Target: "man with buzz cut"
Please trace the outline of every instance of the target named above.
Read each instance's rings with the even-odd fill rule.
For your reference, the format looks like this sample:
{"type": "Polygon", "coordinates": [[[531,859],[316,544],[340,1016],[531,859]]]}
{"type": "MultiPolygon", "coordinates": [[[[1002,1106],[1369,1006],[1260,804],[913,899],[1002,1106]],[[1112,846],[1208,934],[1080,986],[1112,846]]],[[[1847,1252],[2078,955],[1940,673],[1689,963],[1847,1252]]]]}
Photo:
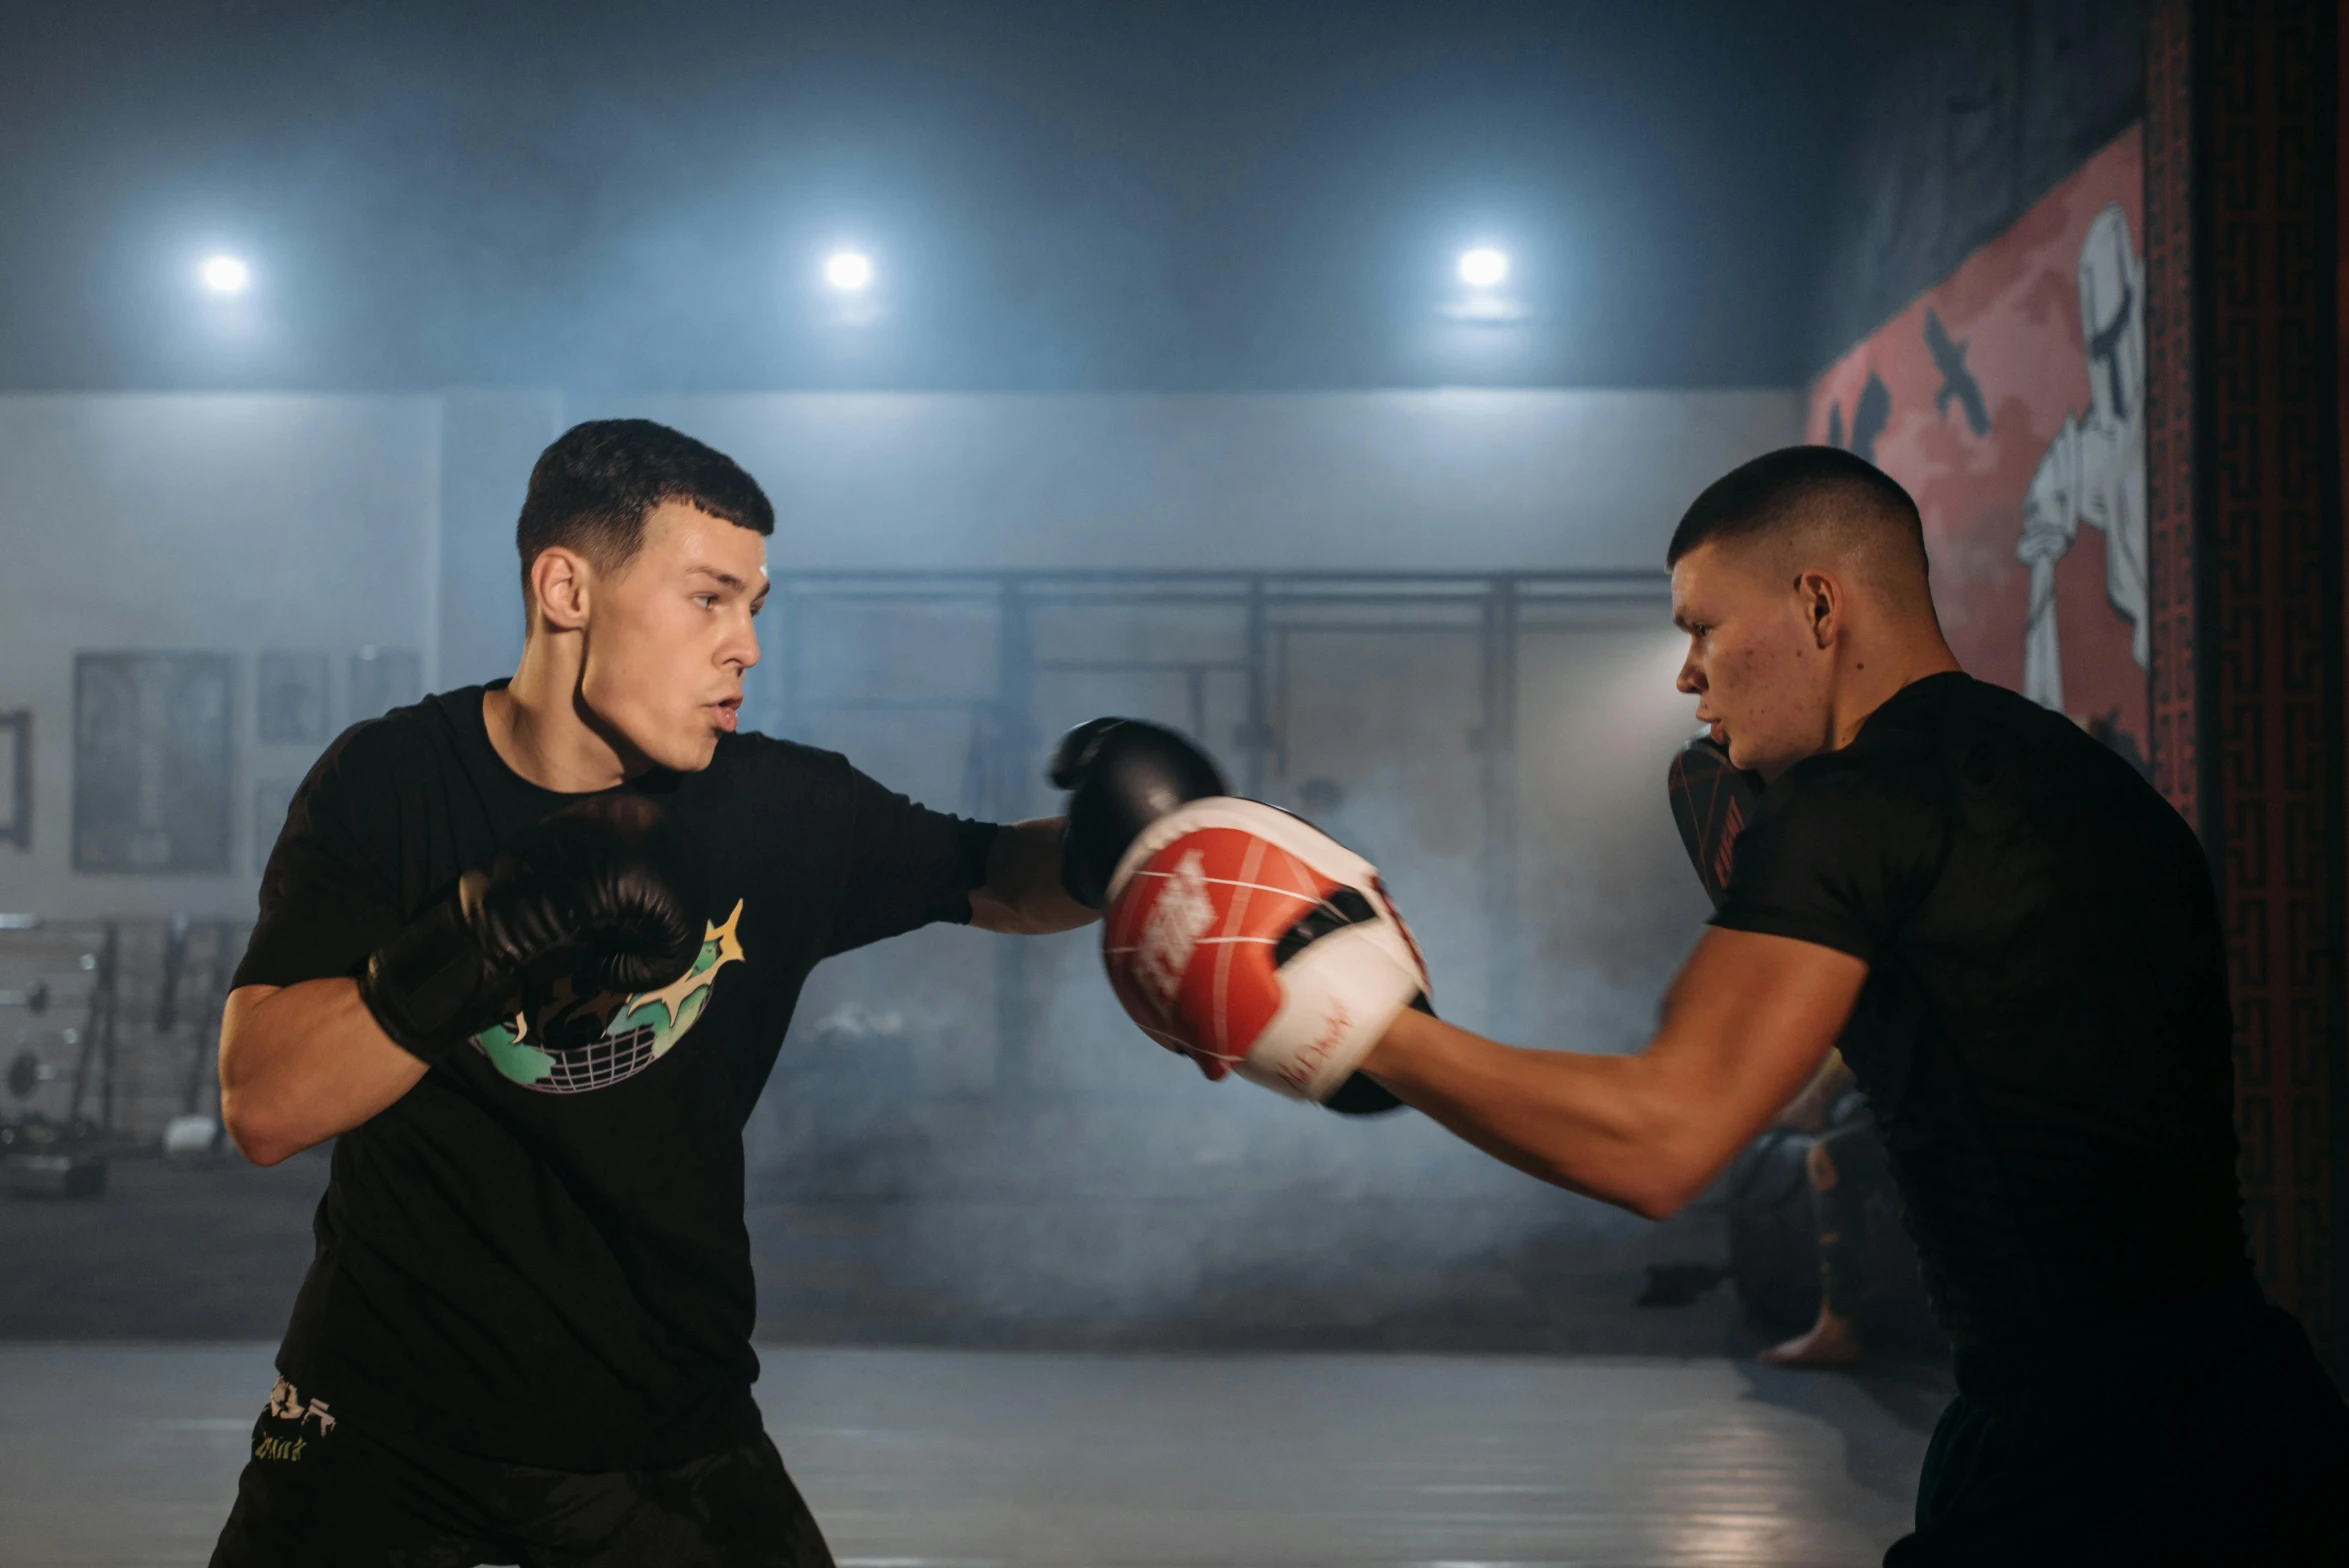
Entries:
{"type": "Polygon", "coordinates": [[[1853,454],[1807,446],[1759,457],[1707,488],[1682,519],[1669,547],[1675,621],[1689,639],[1678,681],[1734,767],[1763,776],[1759,809],[1737,837],[1723,902],[1670,988],[1653,1039],[1623,1056],[1510,1048],[1414,1010],[1416,958],[1368,868],[1291,818],[1248,802],[1199,801],[1158,820],[1125,858],[1107,904],[1112,978],[1137,1023],[1217,1076],[1228,1070],[1321,1101],[1365,1076],[1486,1151],[1543,1179],[1655,1218],[1688,1204],[1818,1069],[1838,1038],[1879,1128],[1940,1321],[1955,1344],[1957,1390],[1927,1453],[1912,1533],[1890,1549],[1887,1565],[2305,1565],[2349,1562],[2349,1415],[2292,1317],[2267,1302],[2249,1271],[2239,1209],[2226,960],[2208,860],[2188,825],[2134,769],[2061,715],[1962,673],[1936,620],[1918,511],[1898,484],[1853,454]],[[1245,885],[1178,930],[1246,928],[1262,942],[1177,952],[1160,934],[1183,866],[1242,865],[1245,885]]]}
{"type": "Polygon", "coordinates": [[[220,1060],[224,1122],[240,1150],[264,1165],[336,1138],[315,1244],[215,1568],[467,1568],[481,1561],[572,1568],[829,1564],[831,1558],[752,1403],[754,1307],[740,1140],[811,967],[826,957],[940,920],[1016,934],[1065,930],[1092,917],[1061,890],[1058,821],[989,825],[926,811],[829,753],[739,730],[774,513],[755,481],[720,453],[657,423],[619,419],[572,428],[536,463],[517,530],[528,636],[513,678],[443,693],[343,733],[303,782],[263,877],[258,922],[226,1006],[220,1060]]]}

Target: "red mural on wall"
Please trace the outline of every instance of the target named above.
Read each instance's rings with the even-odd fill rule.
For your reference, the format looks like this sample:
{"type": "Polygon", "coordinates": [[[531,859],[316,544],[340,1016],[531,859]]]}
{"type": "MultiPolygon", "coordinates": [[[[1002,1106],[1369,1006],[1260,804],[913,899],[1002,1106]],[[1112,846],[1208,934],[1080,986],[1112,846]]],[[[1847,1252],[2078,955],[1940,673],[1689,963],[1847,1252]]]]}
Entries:
{"type": "Polygon", "coordinates": [[[1937,606],[1953,650],[1971,674],[2014,688],[2076,719],[2142,765],[2149,754],[2142,131],[2134,127],[2104,148],[1947,277],[1838,360],[1811,388],[1807,439],[1849,448],[1876,463],[1914,494],[1923,516],[1937,606]]]}

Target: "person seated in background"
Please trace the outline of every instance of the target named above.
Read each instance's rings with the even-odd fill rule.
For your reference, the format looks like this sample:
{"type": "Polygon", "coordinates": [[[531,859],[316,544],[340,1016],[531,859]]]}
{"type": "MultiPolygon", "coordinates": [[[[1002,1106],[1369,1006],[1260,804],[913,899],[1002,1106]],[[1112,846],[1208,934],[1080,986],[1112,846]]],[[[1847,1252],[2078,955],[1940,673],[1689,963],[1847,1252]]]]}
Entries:
{"type": "Polygon", "coordinates": [[[1780,1112],[1775,1125],[1794,1131],[1819,1135],[1806,1154],[1806,1173],[1813,1196],[1821,1285],[1819,1312],[1810,1330],[1760,1353],[1757,1359],[1769,1365],[1798,1368],[1848,1365],[1863,1355],[1856,1307],[1863,1289],[1863,1210],[1869,1196],[1882,1187],[1889,1174],[1883,1142],[1873,1119],[1856,1094],[1853,1075],[1839,1050],[1832,1051],[1805,1089],[1780,1112]]]}

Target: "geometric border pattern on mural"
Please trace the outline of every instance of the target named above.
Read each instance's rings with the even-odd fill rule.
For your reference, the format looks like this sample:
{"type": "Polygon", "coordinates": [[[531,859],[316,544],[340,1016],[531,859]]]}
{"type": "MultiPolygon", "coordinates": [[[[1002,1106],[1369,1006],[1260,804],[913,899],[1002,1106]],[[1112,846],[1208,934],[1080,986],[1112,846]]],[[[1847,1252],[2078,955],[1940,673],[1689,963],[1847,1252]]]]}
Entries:
{"type": "Polygon", "coordinates": [[[2187,0],[2163,0],[2150,15],[2147,36],[2147,108],[2144,133],[2145,393],[2148,552],[2150,760],[2155,784],[2188,822],[2201,829],[2197,716],[2198,686],[2195,628],[2192,349],[2192,266],[2193,206],[2191,116],[2192,9],[2187,0]]]}
{"type": "Polygon", "coordinates": [[[2333,168],[2334,6],[2264,0],[2195,8],[2191,93],[2194,206],[2193,450],[2202,823],[2215,855],[2236,1019],[2237,1108],[2247,1225],[2262,1282],[2338,1363],[2336,1182],[2341,1170],[2343,827],[2342,577],[2334,448],[2333,168]]]}

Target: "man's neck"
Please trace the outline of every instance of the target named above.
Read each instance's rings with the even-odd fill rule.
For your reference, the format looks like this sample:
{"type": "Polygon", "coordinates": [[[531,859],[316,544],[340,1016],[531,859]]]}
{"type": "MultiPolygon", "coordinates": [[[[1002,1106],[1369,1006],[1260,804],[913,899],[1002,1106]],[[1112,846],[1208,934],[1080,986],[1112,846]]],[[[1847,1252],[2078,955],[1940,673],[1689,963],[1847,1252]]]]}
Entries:
{"type": "Polygon", "coordinates": [[[527,644],[514,678],[505,687],[483,693],[483,719],[490,743],[503,763],[527,781],[552,792],[575,794],[611,788],[641,769],[591,723],[578,694],[578,658],[565,658],[548,646],[556,639],[534,635],[527,644]]]}
{"type": "Polygon", "coordinates": [[[1830,750],[1839,750],[1852,742],[1875,711],[1910,684],[1936,674],[1958,671],[1962,668],[1944,641],[1937,636],[1857,653],[1847,659],[1831,706],[1832,730],[1830,750]]]}

